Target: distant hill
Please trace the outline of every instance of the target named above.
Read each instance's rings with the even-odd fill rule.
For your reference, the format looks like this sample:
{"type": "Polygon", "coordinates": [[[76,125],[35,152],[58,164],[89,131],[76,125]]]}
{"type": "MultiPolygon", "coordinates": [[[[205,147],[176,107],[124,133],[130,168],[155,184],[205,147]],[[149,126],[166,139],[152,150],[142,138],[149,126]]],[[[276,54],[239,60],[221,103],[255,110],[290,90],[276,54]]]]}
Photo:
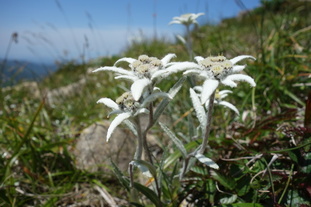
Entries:
{"type": "Polygon", "coordinates": [[[55,71],[57,67],[55,64],[51,63],[43,63],[45,64],[27,61],[19,60],[8,60],[5,62],[2,60],[0,60],[2,83],[2,86],[8,86],[13,85],[23,80],[39,80],[55,71]]]}

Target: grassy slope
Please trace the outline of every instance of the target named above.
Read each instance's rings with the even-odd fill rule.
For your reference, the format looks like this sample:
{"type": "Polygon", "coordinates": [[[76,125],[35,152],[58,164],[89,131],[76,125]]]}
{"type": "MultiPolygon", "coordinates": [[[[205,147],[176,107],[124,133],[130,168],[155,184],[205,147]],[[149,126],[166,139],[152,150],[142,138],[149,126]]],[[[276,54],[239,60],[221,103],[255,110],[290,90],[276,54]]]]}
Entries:
{"type": "MultiPolygon", "coordinates": [[[[73,62],[62,66],[58,71],[38,84],[41,97],[33,98],[32,91],[12,89],[3,92],[3,107],[0,122],[2,136],[0,146],[2,153],[0,160],[0,204],[9,206],[38,205],[54,206],[63,203],[70,204],[70,196],[74,196],[73,190],[75,185],[81,195],[84,189],[90,188],[89,184],[101,182],[110,187],[110,193],[116,196],[120,186],[112,189],[111,185],[117,185],[113,178],[98,174],[92,174],[78,170],[74,166],[70,152],[70,147],[82,129],[97,121],[106,117],[107,111],[94,103],[101,97],[108,97],[115,98],[123,91],[124,83],[120,81],[113,85],[113,76],[104,73],[92,74],[87,73],[88,68],[106,65],[112,65],[118,57],[100,59],[83,65],[78,65],[73,62]],[[84,78],[88,81],[77,93],[62,98],[60,103],[52,107],[44,103],[45,91],[73,83],[84,78]],[[23,193],[18,192],[17,188],[22,189],[23,193]]],[[[303,111],[305,101],[310,87],[302,85],[294,86],[294,84],[311,82],[306,78],[310,73],[310,39],[311,33],[310,26],[310,1],[287,1],[280,10],[271,6],[255,10],[240,17],[225,20],[219,25],[205,25],[193,32],[195,54],[203,56],[222,54],[229,57],[245,54],[256,56],[257,61],[248,63],[247,73],[254,77],[258,85],[255,90],[251,90],[247,84],[242,84],[231,97],[231,102],[236,103],[240,111],[247,111],[252,114],[252,109],[257,109],[256,114],[245,120],[243,125],[237,124],[241,120],[232,116],[231,112],[221,109],[215,111],[214,137],[222,137],[222,139],[211,139],[211,146],[215,149],[216,157],[227,157],[230,151],[232,157],[244,156],[244,152],[237,150],[232,140],[224,139],[228,134],[232,135],[232,129],[236,132],[233,138],[245,140],[252,140],[248,150],[255,153],[273,149],[285,149],[291,147],[288,138],[275,130],[284,123],[290,127],[301,124],[303,117],[296,121],[297,112],[303,111]]],[[[187,54],[181,44],[172,44],[155,40],[132,45],[124,52],[123,56],[135,58],[141,54],[146,54],[161,57],[168,53],[177,53],[177,60],[187,60],[187,54]]],[[[189,95],[187,91],[181,91],[182,96],[169,106],[169,112],[176,121],[181,115],[179,111],[185,111],[191,107],[190,103],[184,103],[184,98],[189,95]]],[[[183,120],[175,126],[186,131],[187,121],[183,120]]],[[[292,130],[298,142],[303,142],[302,137],[297,131],[292,130]]],[[[219,162],[228,170],[225,163],[219,162]]],[[[289,163],[280,163],[287,167],[289,163]]]]}

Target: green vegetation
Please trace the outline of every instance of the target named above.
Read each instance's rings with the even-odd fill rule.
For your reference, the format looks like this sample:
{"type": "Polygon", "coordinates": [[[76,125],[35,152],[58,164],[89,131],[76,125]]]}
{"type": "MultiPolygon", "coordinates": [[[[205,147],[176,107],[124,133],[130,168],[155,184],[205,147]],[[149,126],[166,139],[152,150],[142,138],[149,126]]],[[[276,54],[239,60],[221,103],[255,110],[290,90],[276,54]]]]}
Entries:
{"type": "MultiPolygon", "coordinates": [[[[133,206],[177,206],[186,201],[194,206],[311,206],[311,83],[311,26],[311,1],[274,0],[276,1],[263,1],[263,6],[234,18],[225,20],[218,25],[205,25],[192,32],[194,53],[203,57],[221,54],[230,57],[246,54],[258,58],[253,62],[249,61],[246,73],[251,75],[257,83],[256,88],[250,89],[248,84],[241,83],[227,99],[239,109],[241,116],[237,117],[234,113],[224,108],[215,107],[208,154],[220,167],[216,172],[203,165],[197,164],[187,173],[181,182],[173,177],[180,167],[177,162],[182,153],[177,149],[168,149],[164,143],[158,165],[162,174],[163,205],[152,190],[143,185],[136,183],[134,192],[129,189],[128,173],[119,171],[116,162],[111,172],[90,172],[77,169],[72,151],[76,140],[83,129],[98,121],[104,120],[109,112],[104,107],[96,105],[96,101],[102,97],[116,98],[123,92],[124,82],[120,81],[117,87],[112,85],[113,76],[107,73],[90,74],[91,68],[113,65],[119,57],[105,57],[83,64],[72,62],[60,65],[58,71],[36,84],[4,88],[1,93],[0,126],[0,206],[69,206],[76,203],[83,203],[87,206],[100,206],[101,202],[91,197],[100,193],[93,188],[98,185],[114,197],[131,201],[133,206]],[[48,96],[53,89],[67,86],[74,83],[80,84],[66,94],[55,95],[52,99],[48,96]],[[171,168],[171,173],[167,174],[166,168],[171,168]]],[[[176,61],[188,60],[187,49],[180,43],[175,44],[156,40],[147,40],[141,43],[132,43],[121,56],[137,58],[141,53],[161,58],[169,52],[177,55],[176,61]]],[[[174,122],[171,128],[178,128],[186,137],[192,137],[194,133],[192,104],[184,97],[189,97],[189,90],[181,89],[179,98],[169,104],[167,114],[174,122]]],[[[199,143],[195,141],[186,144],[186,150],[196,148],[199,143]]],[[[158,125],[154,131],[161,141],[164,134],[158,125]]],[[[169,90],[173,81],[168,80],[161,84],[169,90]]],[[[103,142],[97,144],[106,144],[103,136],[103,142]]]]}

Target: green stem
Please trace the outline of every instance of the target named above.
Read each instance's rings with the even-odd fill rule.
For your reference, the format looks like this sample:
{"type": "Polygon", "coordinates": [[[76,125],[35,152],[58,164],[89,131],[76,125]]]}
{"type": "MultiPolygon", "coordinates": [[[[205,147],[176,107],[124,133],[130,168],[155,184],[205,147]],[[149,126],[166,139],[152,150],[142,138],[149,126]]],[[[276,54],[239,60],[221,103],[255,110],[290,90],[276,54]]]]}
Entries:
{"type": "Polygon", "coordinates": [[[212,115],[213,111],[215,95],[215,90],[212,95],[210,97],[209,101],[209,105],[207,115],[207,123],[204,138],[203,136],[203,141],[201,147],[199,151],[199,154],[204,154],[205,149],[206,149],[210,132],[211,128],[212,115]]]}

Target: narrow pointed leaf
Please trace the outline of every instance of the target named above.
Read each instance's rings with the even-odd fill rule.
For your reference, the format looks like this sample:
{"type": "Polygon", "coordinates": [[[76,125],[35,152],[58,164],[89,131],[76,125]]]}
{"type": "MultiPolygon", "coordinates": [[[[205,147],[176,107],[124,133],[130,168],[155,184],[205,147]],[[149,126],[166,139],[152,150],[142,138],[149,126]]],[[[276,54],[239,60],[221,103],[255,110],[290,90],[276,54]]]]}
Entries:
{"type": "Polygon", "coordinates": [[[157,93],[153,93],[146,98],[141,105],[141,107],[145,107],[150,103],[154,101],[159,98],[165,98],[172,99],[167,93],[163,92],[155,92],[157,93]]]}
{"type": "Polygon", "coordinates": [[[156,174],[156,168],[150,163],[146,161],[140,160],[134,160],[129,163],[137,167],[141,170],[142,174],[148,177],[154,177],[158,176],[156,174]]]}
{"type": "Polygon", "coordinates": [[[201,104],[200,100],[198,96],[192,88],[190,88],[190,97],[192,101],[193,106],[195,110],[197,118],[198,118],[202,132],[203,135],[205,135],[206,128],[207,122],[207,118],[206,113],[204,108],[201,104]]]}
{"type": "Polygon", "coordinates": [[[135,182],[133,186],[133,187],[144,195],[157,207],[162,207],[163,205],[161,201],[158,197],[156,193],[147,187],[145,187],[145,186],[135,182]]]}
{"type": "Polygon", "coordinates": [[[219,168],[219,167],[214,161],[209,158],[208,158],[201,154],[197,153],[195,156],[200,162],[206,165],[211,168],[218,170],[219,168]]]}
{"type": "Polygon", "coordinates": [[[112,170],[113,168],[114,173],[119,181],[125,188],[128,192],[130,189],[130,183],[129,179],[126,178],[121,171],[113,161],[111,159],[112,170]]]}
{"type": "Polygon", "coordinates": [[[187,152],[182,142],[177,137],[168,127],[163,124],[164,123],[159,122],[160,126],[173,142],[179,151],[182,153],[183,157],[186,157],[187,156],[187,152]]]}
{"type": "MultiPolygon", "coordinates": [[[[168,105],[170,100],[167,98],[166,98],[161,101],[161,102],[157,107],[155,112],[154,113],[154,122],[158,119],[165,109],[167,105],[168,105]]],[[[173,99],[178,92],[181,88],[186,79],[185,77],[184,77],[174,84],[174,85],[169,91],[168,93],[171,98],[173,99]]]]}

